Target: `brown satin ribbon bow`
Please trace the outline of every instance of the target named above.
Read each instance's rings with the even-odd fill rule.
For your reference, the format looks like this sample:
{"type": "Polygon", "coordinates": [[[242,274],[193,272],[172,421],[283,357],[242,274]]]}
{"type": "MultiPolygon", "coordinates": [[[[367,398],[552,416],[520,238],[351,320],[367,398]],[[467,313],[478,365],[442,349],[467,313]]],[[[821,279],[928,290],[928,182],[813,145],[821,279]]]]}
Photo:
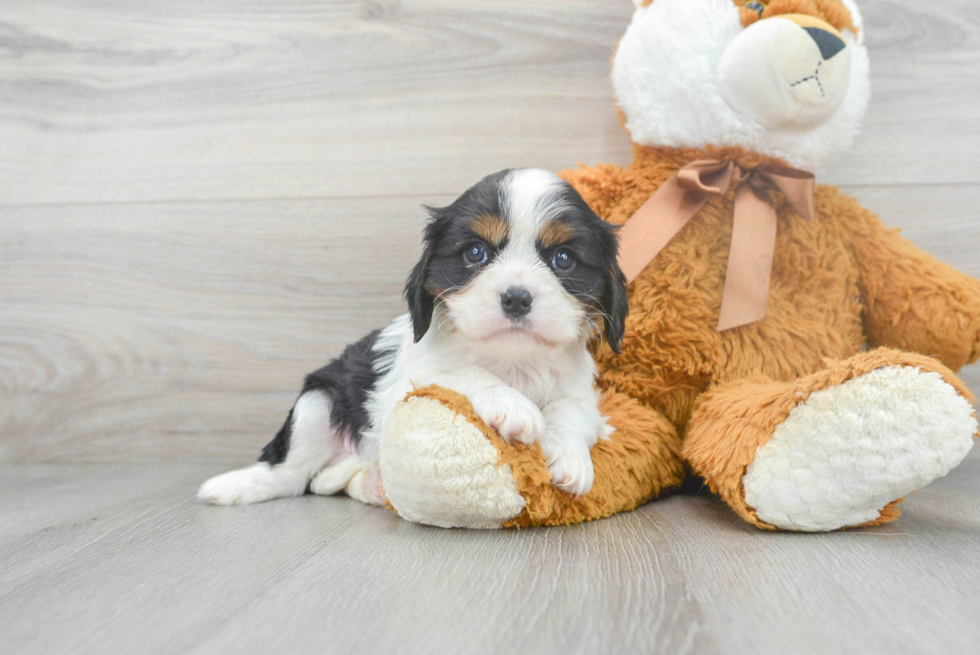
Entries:
{"type": "MultiPolygon", "coordinates": [[[[768,201],[759,197],[746,182],[752,176],[758,176],[768,180],[781,191],[794,211],[807,221],[814,218],[814,175],[801,170],[772,166],[753,168],[735,190],[732,236],[718,328],[718,332],[761,320],[766,313],[777,225],[777,211],[768,201]]],[[[661,186],[620,229],[620,266],[628,281],[634,280],[711,197],[725,195],[733,179],[742,172],[733,161],[699,160],[688,164],[661,186]]]]}

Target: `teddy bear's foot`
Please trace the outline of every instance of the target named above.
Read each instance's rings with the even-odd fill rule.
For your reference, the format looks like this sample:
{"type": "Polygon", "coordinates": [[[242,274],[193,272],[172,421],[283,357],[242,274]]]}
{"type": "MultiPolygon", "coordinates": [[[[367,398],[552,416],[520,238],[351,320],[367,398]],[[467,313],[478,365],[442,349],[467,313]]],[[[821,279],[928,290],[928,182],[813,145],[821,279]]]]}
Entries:
{"type": "Polygon", "coordinates": [[[898,366],[878,369],[832,387],[812,393],[806,401],[796,407],[776,429],[771,440],[760,448],[742,479],[746,503],[755,510],[760,520],[779,528],[804,531],[820,531],[864,524],[878,519],[882,508],[942,476],[962,461],[970,449],[977,426],[971,405],[936,373],[898,366]]]}
{"type": "Polygon", "coordinates": [[[822,531],[891,520],[898,516],[893,503],[946,473],[966,457],[979,427],[966,390],[951,372],[933,359],[880,349],[832,365],[826,370],[793,383],[742,382],[707,393],[694,416],[686,449],[694,467],[741,515],[757,525],[797,531],[822,531]],[[719,410],[732,412],[725,417],[727,428],[718,430],[719,410]]]}

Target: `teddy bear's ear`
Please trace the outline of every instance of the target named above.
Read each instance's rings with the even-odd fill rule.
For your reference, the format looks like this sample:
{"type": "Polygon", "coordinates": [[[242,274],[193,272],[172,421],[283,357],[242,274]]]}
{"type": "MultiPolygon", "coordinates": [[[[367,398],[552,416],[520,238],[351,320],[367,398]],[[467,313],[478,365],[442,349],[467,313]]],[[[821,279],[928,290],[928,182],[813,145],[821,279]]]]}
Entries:
{"type": "Polygon", "coordinates": [[[625,331],[625,322],[629,310],[627,284],[625,276],[618,265],[614,264],[609,270],[606,288],[602,301],[604,317],[605,338],[614,352],[619,354],[625,331]]]}

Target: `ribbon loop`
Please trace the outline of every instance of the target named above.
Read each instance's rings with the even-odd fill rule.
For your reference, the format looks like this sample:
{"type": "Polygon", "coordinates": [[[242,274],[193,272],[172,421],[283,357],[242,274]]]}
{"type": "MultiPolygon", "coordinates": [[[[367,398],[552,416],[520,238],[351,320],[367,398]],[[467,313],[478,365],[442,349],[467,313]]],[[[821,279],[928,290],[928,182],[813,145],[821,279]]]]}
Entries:
{"type": "MultiPolygon", "coordinates": [[[[711,197],[725,195],[740,170],[731,160],[699,160],[687,164],[661,186],[620,229],[620,266],[628,281],[635,279],[711,197]]],[[[732,238],[718,326],[718,332],[761,320],[766,313],[777,227],[777,212],[768,201],[758,197],[744,181],[735,190],[732,238]]],[[[807,171],[775,166],[755,168],[750,174],[764,177],[780,190],[793,210],[806,221],[816,217],[814,202],[814,176],[807,171]]]]}
{"type": "Polygon", "coordinates": [[[699,192],[714,195],[723,195],[727,192],[736,168],[733,162],[706,160],[700,160],[689,163],[677,173],[678,186],[686,191],[699,192]]]}

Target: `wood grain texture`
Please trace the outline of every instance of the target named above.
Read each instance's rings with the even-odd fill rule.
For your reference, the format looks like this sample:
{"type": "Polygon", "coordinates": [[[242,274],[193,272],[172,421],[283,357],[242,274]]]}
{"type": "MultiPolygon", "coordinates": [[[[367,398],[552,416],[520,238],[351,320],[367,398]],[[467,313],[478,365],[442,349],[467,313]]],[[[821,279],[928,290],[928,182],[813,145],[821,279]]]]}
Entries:
{"type": "Polygon", "coordinates": [[[204,3],[191,0],[161,4],[58,0],[6,0],[0,8],[0,19],[10,54],[0,60],[0,141],[13,155],[0,159],[0,203],[16,204],[149,200],[224,199],[444,193],[467,186],[489,171],[533,164],[551,169],[628,154],[629,147],[612,110],[608,78],[610,50],[628,22],[630,3],[580,0],[377,1],[367,0],[204,3]]]}
{"type": "Polygon", "coordinates": [[[6,208],[0,217],[0,294],[5,325],[0,334],[0,460],[83,460],[150,459],[250,453],[282,421],[306,374],[352,341],[404,311],[401,295],[404,277],[418,256],[423,211],[418,197],[392,199],[6,208]]]}
{"type": "MultiPolygon", "coordinates": [[[[631,6],[627,0],[471,0],[463,4],[446,0],[306,0],[213,2],[122,3],[105,0],[6,0],[0,7],[0,145],[0,203],[9,204],[450,193],[499,168],[528,164],[556,170],[583,161],[627,161],[630,147],[614,116],[608,70],[611,51],[627,24],[631,6]]],[[[976,100],[980,93],[980,6],[973,0],[916,3],[903,0],[864,0],[875,97],[861,138],[851,154],[821,176],[826,182],[859,184],[978,183],[976,100]]]]}
{"type": "Polygon", "coordinates": [[[678,496],[599,522],[569,527],[506,531],[441,530],[407,523],[389,511],[365,506],[346,498],[303,497],[240,508],[198,506],[188,492],[200,479],[223,468],[216,465],[29,464],[0,466],[0,628],[4,653],[294,653],[519,653],[858,653],[974,653],[980,636],[976,584],[980,571],[980,450],[952,473],[908,499],[901,524],[820,535],[766,533],[752,529],[709,495],[678,496]]]}

